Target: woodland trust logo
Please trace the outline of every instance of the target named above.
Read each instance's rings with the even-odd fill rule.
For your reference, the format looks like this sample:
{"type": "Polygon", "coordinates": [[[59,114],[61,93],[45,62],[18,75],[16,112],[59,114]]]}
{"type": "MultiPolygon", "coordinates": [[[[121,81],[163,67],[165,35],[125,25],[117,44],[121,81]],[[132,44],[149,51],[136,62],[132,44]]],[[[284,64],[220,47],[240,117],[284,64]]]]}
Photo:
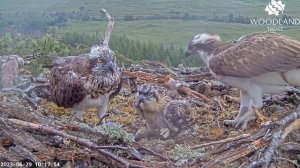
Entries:
{"type": "Polygon", "coordinates": [[[274,32],[279,31],[283,31],[283,26],[296,26],[300,25],[300,19],[298,18],[293,18],[289,16],[283,15],[283,14],[285,10],[286,4],[284,4],[281,0],[277,1],[275,0],[271,0],[271,2],[266,5],[265,10],[269,16],[272,16],[272,18],[260,18],[250,19],[251,24],[256,25],[264,25],[268,26],[266,30],[274,32]]]}
{"type": "Polygon", "coordinates": [[[274,15],[279,16],[280,12],[282,15],[285,7],[285,4],[282,3],[282,1],[275,2],[277,1],[273,0],[266,6],[265,11],[268,12],[269,15],[274,15]]]}

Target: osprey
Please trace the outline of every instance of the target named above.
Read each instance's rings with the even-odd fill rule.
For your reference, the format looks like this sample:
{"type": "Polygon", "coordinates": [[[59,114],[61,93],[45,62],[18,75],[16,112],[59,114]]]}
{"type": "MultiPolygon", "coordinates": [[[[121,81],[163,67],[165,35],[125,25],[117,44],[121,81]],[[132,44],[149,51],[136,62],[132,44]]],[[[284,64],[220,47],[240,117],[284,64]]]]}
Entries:
{"type": "Polygon", "coordinates": [[[151,134],[156,131],[154,130],[159,130],[161,135],[166,138],[177,135],[181,130],[182,132],[183,127],[186,123],[186,119],[188,118],[189,109],[189,105],[187,101],[183,100],[180,96],[174,93],[170,92],[163,87],[158,85],[144,84],[137,89],[137,93],[135,97],[134,106],[137,112],[141,118],[145,120],[148,132],[151,134]]]}
{"type": "Polygon", "coordinates": [[[102,46],[95,46],[91,48],[91,52],[88,54],[83,54],[78,56],[58,57],[53,57],[52,62],[52,66],[50,78],[50,92],[52,101],[61,107],[70,108],[73,113],[75,113],[76,117],[82,120],[84,111],[90,108],[96,108],[98,112],[98,116],[100,120],[103,118],[107,110],[108,101],[119,92],[121,88],[120,73],[117,69],[115,59],[115,53],[106,46],[102,46]]]}
{"type": "Polygon", "coordinates": [[[300,42],[283,35],[272,33],[256,33],[247,35],[242,37],[234,43],[230,43],[222,42],[219,35],[205,33],[196,35],[188,47],[187,56],[193,54],[197,54],[201,56],[207,64],[210,71],[213,74],[221,81],[233,87],[240,88],[240,109],[237,117],[233,120],[228,120],[224,121],[225,124],[240,127],[243,129],[247,129],[247,124],[250,120],[255,119],[255,111],[263,106],[263,94],[273,94],[281,92],[293,86],[300,86],[300,42]]]}

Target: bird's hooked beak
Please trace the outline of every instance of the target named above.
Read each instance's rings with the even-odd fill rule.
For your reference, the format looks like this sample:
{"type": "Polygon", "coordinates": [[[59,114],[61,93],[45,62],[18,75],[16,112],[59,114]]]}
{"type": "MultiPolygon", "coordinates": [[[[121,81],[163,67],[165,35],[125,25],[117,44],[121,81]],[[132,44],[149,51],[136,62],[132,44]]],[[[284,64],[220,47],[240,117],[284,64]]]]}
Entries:
{"type": "Polygon", "coordinates": [[[144,97],[139,97],[134,103],[134,105],[136,108],[140,106],[140,104],[144,101],[144,97]]]}
{"type": "Polygon", "coordinates": [[[187,50],[185,54],[186,57],[190,57],[192,54],[192,52],[188,50],[187,50]]]}
{"type": "Polygon", "coordinates": [[[116,70],[115,64],[111,61],[109,62],[105,65],[105,68],[110,71],[113,75],[115,74],[116,70]]]}
{"type": "Polygon", "coordinates": [[[189,43],[188,48],[185,54],[186,57],[189,57],[194,54],[191,48],[192,43],[189,43]]]}

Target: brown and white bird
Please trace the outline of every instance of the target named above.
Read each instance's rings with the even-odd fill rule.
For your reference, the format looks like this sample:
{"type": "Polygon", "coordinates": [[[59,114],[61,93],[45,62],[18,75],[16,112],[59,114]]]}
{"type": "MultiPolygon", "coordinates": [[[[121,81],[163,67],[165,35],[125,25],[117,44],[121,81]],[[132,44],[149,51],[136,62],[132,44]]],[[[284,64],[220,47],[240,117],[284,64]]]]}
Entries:
{"type": "Polygon", "coordinates": [[[179,133],[182,129],[187,117],[188,112],[188,102],[181,100],[174,100],[167,95],[163,95],[166,89],[156,85],[144,84],[138,88],[137,93],[135,99],[134,105],[140,117],[144,119],[146,123],[147,128],[150,133],[156,130],[162,131],[160,133],[164,138],[168,138],[169,136],[173,136],[179,133]]]}
{"type": "Polygon", "coordinates": [[[226,120],[224,124],[240,127],[243,129],[247,129],[247,124],[250,120],[255,119],[255,110],[260,109],[263,105],[263,94],[274,94],[282,92],[292,86],[300,86],[300,42],[289,37],[274,33],[256,33],[247,35],[242,37],[235,43],[230,43],[222,42],[219,36],[215,34],[204,33],[196,35],[188,47],[187,55],[197,54],[201,56],[206,63],[211,73],[215,75],[219,80],[233,87],[240,88],[240,110],[238,116],[233,120],[226,120]]]}
{"type": "Polygon", "coordinates": [[[50,81],[51,100],[59,106],[71,109],[79,119],[83,120],[83,113],[90,108],[96,108],[98,112],[98,116],[101,121],[106,113],[109,100],[120,91],[121,87],[120,77],[120,73],[117,69],[115,55],[115,53],[106,46],[93,46],[89,54],[83,54],[78,56],[58,57],[54,57],[52,61],[53,66],[51,70],[50,81]]]}

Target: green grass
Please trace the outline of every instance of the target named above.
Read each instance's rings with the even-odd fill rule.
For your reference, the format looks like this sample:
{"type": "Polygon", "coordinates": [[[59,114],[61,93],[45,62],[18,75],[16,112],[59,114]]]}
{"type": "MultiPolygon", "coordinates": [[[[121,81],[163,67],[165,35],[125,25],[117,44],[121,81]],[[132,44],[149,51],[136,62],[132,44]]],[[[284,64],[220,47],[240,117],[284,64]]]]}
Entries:
{"type": "MultiPolygon", "coordinates": [[[[263,32],[267,30],[265,27],[254,25],[239,24],[229,23],[198,21],[169,20],[142,20],[140,21],[116,21],[114,27],[113,34],[121,35],[125,35],[129,38],[134,39],[138,39],[142,41],[147,42],[150,40],[155,43],[168,45],[169,44],[174,44],[178,47],[186,47],[187,43],[191,40],[194,35],[205,32],[216,33],[220,35],[223,40],[228,41],[238,38],[243,35],[255,32],[263,32]]],[[[74,32],[95,33],[96,31],[103,32],[106,26],[107,22],[71,22],[67,27],[59,28],[65,32],[74,32]]],[[[300,40],[300,31],[299,27],[286,27],[282,33],[283,34],[287,35],[300,40]]]]}
{"type": "MultiPolygon", "coordinates": [[[[212,17],[214,13],[219,16],[226,16],[231,12],[235,16],[240,15],[252,17],[260,17],[265,18],[269,17],[264,10],[265,7],[271,0],[228,0],[224,1],[218,0],[0,0],[0,13],[7,14],[7,13],[24,12],[42,13],[45,12],[67,12],[78,11],[80,7],[84,7],[88,13],[99,15],[99,8],[106,8],[112,16],[120,18],[127,14],[144,16],[157,14],[166,15],[172,10],[180,12],[181,15],[186,12],[194,15],[212,17]]],[[[219,34],[225,40],[230,40],[235,39],[243,35],[255,32],[262,32],[267,30],[266,27],[262,27],[258,26],[241,24],[221,23],[202,21],[195,21],[173,20],[157,20],[121,21],[116,21],[113,34],[124,35],[132,39],[138,39],[145,42],[151,41],[155,43],[168,45],[173,44],[184,48],[194,35],[203,32],[211,32],[219,34]]],[[[97,31],[103,32],[107,23],[105,22],[77,22],[68,22],[68,26],[58,28],[62,31],[67,32],[78,32],[93,33],[97,31]]],[[[286,5],[285,14],[300,18],[299,10],[300,0],[282,0],[286,5]]],[[[300,26],[296,27],[286,27],[282,33],[300,40],[300,26]]]]}
{"type": "MultiPolygon", "coordinates": [[[[142,15],[164,14],[168,13],[172,10],[182,12],[180,13],[188,12],[192,14],[207,16],[211,15],[215,13],[219,15],[227,15],[232,12],[235,15],[240,15],[262,17],[267,15],[264,11],[265,6],[271,1],[269,0],[220,0],[0,0],[0,13],[13,13],[19,11],[24,12],[55,12],[59,11],[72,12],[73,10],[77,10],[81,7],[85,7],[90,13],[98,14],[99,8],[106,8],[115,16],[124,16],[125,14],[142,15]]],[[[300,1],[296,0],[282,0],[286,5],[286,10],[285,12],[287,15],[298,16],[299,12],[300,1]]]]}

